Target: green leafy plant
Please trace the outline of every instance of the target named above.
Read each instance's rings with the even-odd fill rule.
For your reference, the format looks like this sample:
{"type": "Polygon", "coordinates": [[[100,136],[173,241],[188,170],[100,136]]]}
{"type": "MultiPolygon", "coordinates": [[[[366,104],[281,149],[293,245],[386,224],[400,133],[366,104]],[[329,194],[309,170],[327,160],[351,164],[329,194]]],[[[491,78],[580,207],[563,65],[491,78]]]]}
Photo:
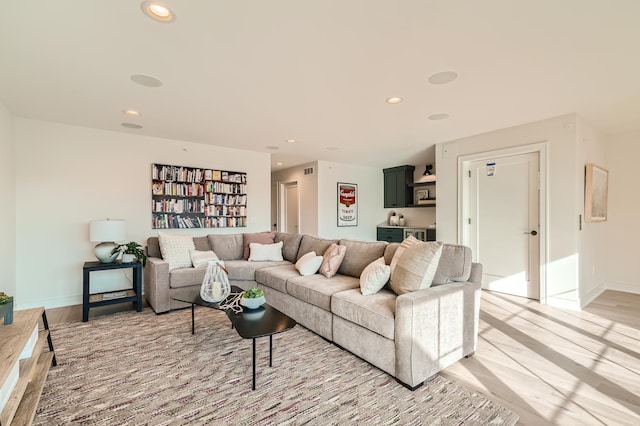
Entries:
{"type": "Polygon", "coordinates": [[[4,304],[10,301],[10,297],[3,292],[0,292],[0,304],[4,304]]]}
{"type": "Polygon", "coordinates": [[[143,266],[146,266],[147,257],[143,250],[141,245],[135,242],[131,242],[119,245],[112,250],[112,254],[117,254],[115,253],[121,252],[124,254],[132,254],[142,262],[143,266]]]}
{"type": "Polygon", "coordinates": [[[243,296],[245,298],[258,298],[264,296],[264,294],[263,290],[257,287],[244,291],[243,296]]]}

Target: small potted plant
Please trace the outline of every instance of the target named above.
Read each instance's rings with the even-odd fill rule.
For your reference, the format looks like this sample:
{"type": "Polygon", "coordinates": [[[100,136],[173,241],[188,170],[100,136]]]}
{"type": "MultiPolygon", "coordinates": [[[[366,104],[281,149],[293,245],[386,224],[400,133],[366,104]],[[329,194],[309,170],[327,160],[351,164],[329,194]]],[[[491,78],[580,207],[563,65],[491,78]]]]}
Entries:
{"type": "Polygon", "coordinates": [[[147,266],[146,265],[147,256],[142,249],[142,246],[135,242],[131,242],[119,245],[112,250],[112,255],[122,251],[122,263],[128,263],[133,262],[134,258],[138,259],[142,262],[143,266],[147,266]]]}
{"type": "Polygon", "coordinates": [[[13,320],[13,297],[8,296],[4,292],[0,292],[0,318],[4,316],[4,324],[12,324],[13,320]]]}
{"type": "Polygon", "coordinates": [[[263,290],[257,287],[255,287],[250,289],[243,292],[243,295],[240,301],[240,305],[241,305],[248,309],[255,309],[263,305],[266,301],[263,290]]]}

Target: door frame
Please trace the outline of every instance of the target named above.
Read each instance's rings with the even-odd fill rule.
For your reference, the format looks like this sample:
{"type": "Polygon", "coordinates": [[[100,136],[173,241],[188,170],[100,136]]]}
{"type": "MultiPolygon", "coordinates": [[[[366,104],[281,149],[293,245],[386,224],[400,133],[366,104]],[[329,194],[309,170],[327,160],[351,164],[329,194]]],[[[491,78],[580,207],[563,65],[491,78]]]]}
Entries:
{"type": "Polygon", "coordinates": [[[287,207],[287,198],[286,193],[287,187],[294,185],[298,187],[298,207],[297,211],[298,219],[298,228],[300,231],[300,218],[300,201],[299,184],[298,180],[291,180],[293,181],[278,182],[278,221],[277,228],[278,232],[286,233],[286,219],[287,215],[286,211],[287,207]]]}
{"type": "Polygon", "coordinates": [[[548,261],[547,255],[548,251],[547,231],[548,227],[547,219],[547,181],[548,144],[546,140],[536,143],[495,150],[476,153],[458,157],[458,227],[457,232],[459,244],[468,244],[469,238],[469,227],[465,224],[466,212],[470,204],[470,179],[467,177],[470,169],[470,162],[479,161],[530,153],[538,153],[539,171],[539,193],[538,200],[539,228],[538,232],[539,240],[539,292],[541,304],[547,304],[547,293],[546,289],[547,277],[546,273],[548,261]]]}

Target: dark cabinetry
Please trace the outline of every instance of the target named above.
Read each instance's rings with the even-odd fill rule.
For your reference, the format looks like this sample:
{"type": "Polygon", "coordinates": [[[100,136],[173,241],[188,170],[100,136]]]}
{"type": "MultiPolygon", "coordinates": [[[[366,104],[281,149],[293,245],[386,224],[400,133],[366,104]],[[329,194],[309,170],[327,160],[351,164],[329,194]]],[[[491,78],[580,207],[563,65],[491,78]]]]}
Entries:
{"type": "Polygon", "coordinates": [[[409,186],[413,183],[413,178],[415,167],[408,165],[383,169],[384,177],[384,208],[393,208],[406,207],[413,203],[413,188],[409,186]]]}
{"type": "Polygon", "coordinates": [[[403,228],[395,228],[377,227],[377,241],[398,242],[402,242],[403,238],[403,228]]]}

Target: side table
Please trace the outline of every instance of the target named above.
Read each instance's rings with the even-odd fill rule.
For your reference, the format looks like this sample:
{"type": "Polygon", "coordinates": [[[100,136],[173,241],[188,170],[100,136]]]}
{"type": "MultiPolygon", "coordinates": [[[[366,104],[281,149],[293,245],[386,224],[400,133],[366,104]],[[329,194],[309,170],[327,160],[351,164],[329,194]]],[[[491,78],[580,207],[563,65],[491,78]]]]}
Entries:
{"type": "Polygon", "coordinates": [[[142,264],[139,262],[123,263],[120,260],[112,263],[102,263],[98,261],[84,262],[83,273],[83,322],[87,322],[89,317],[89,309],[93,307],[129,302],[133,302],[136,306],[137,313],[142,311],[142,264]],[[90,293],[90,273],[96,271],[120,269],[125,269],[128,268],[133,268],[133,289],[112,291],[100,293],[90,293]]]}

